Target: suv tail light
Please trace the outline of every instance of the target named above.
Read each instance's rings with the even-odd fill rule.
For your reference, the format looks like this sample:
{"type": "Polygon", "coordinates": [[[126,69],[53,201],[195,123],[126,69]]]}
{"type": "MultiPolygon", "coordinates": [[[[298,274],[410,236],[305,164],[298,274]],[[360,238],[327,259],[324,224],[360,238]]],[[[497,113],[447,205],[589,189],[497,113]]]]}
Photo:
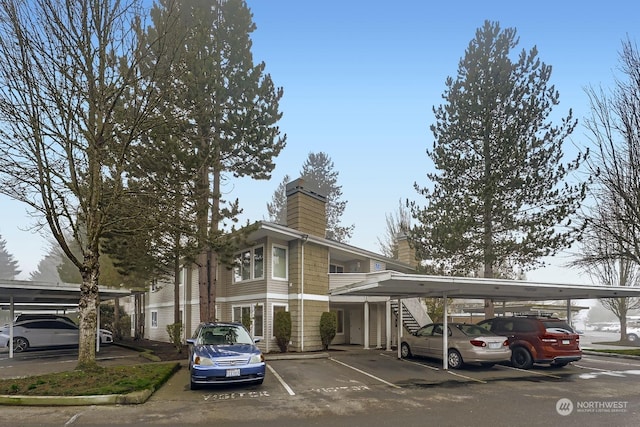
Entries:
{"type": "Polygon", "coordinates": [[[487,345],[485,341],[479,340],[470,340],[470,342],[473,346],[480,347],[486,347],[487,345]]]}

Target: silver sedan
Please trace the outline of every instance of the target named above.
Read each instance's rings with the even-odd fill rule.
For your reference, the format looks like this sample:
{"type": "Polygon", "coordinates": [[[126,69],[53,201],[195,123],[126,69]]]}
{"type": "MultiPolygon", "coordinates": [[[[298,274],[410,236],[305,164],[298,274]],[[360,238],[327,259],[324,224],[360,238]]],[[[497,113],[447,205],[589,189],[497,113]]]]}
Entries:
{"type": "MultiPolygon", "coordinates": [[[[497,335],[473,324],[457,323],[448,323],[448,366],[455,369],[460,368],[465,363],[477,363],[489,367],[500,362],[508,362],[511,357],[511,351],[509,347],[507,337],[497,335]]],[[[415,355],[442,359],[443,353],[443,323],[434,323],[425,326],[413,333],[402,337],[401,348],[401,354],[404,359],[415,355]]]]}

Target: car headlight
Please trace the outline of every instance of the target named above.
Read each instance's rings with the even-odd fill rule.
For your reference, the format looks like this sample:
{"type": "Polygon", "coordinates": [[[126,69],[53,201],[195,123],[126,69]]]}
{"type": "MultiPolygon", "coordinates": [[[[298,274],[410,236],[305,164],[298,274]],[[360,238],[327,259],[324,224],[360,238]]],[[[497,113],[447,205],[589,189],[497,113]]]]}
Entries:
{"type": "Polygon", "coordinates": [[[264,362],[264,357],[262,353],[260,353],[252,356],[249,363],[252,364],[264,362]]]}
{"type": "Polygon", "coordinates": [[[198,356],[195,356],[194,360],[194,364],[204,366],[211,366],[213,365],[213,361],[210,358],[198,356]]]}

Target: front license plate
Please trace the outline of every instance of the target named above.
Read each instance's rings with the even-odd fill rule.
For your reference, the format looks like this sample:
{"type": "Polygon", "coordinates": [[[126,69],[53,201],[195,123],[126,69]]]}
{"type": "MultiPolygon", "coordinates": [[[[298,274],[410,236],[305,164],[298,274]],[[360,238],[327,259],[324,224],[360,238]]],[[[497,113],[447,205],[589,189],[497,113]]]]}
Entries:
{"type": "Polygon", "coordinates": [[[226,372],[226,377],[235,377],[240,376],[240,370],[239,368],[237,369],[228,369],[226,372]]]}
{"type": "Polygon", "coordinates": [[[570,344],[570,340],[562,340],[562,344],[564,345],[568,345],[570,344]]]}
{"type": "Polygon", "coordinates": [[[489,343],[489,348],[492,349],[497,349],[501,347],[502,345],[502,343],[489,343]]]}

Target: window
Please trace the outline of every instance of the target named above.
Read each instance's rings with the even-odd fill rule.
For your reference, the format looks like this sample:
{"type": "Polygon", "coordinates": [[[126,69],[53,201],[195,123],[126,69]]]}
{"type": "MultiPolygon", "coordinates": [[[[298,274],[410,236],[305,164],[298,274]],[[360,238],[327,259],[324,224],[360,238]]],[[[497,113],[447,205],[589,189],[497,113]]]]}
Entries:
{"type": "Polygon", "coordinates": [[[339,334],[344,334],[344,310],[340,309],[336,309],[338,310],[331,310],[336,313],[337,322],[337,326],[336,333],[339,334]]]}
{"type": "Polygon", "coordinates": [[[263,304],[254,304],[252,305],[234,306],[232,310],[232,321],[244,324],[243,317],[249,324],[248,328],[252,336],[257,337],[263,337],[264,331],[264,308],[263,304]]]}
{"type": "Polygon", "coordinates": [[[257,247],[242,252],[236,255],[234,262],[234,282],[262,278],[264,269],[263,264],[264,262],[263,247],[257,247]]]}
{"type": "Polygon", "coordinates": [[[257,304],[254,306],[253,327],[253,336],[258,337],[262,337],[264,334],[263,329],[264,331],[264,317],[263,312],[264,312],[262,304],[257,304]]]}
{"type": "Polygon", "coordinates": [[[272,255],[272,277],[278,279],[288,279],[288,267],[287,248],[279,246],[273,246],[272,255]]]}
{"type": "Polygon", "coordinates": [[[151,328],[157,328],[158,326],[158,312],[156,311],[151,311],[151,328]]]}
{"type": "Polygon", "coordinates": [[[330,264],[329,273],[344,273],[344,268],[342,265],[330,264]]]}
{"type": "Polygon", "coordinates": [[[286,305],[275,305],[275,303],[272,307],[272,322],[271,337],[275,339],[275,329],[274,331],[275,325],[275,321],[276,313],[279,312],[286,312],[288,308],[286,305]]]}
{"type": "Polygon", "coordinates": [[[246,280],[251,279],[251,267],[250,269],[251,261],[251,251],[245,251],[240,254],[238,261],[240,269],[240,280],[246,280]]]}
{"type": "Polygon", "coordinates": [[[264,257],[263,253],[264,251],[263,247],[259,247],[254,249],[253,265],[254,267],[254,278],[263,278],[264,262],[264,257]]]}

